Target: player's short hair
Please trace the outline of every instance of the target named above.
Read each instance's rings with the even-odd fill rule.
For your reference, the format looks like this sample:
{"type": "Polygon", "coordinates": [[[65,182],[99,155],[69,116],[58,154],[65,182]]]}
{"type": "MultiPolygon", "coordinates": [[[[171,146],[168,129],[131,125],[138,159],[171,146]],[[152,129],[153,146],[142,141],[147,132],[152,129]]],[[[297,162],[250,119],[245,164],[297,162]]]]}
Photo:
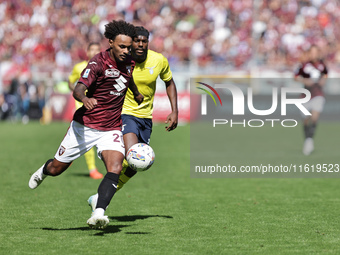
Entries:
{"type": "Polygon", "coordinates": [[[148,40],[149,38],[149,31],[145,28],[142,26],[137,26],[135,27],[136,33],[136,37],[139,36],[145,36],[148,40]]]}
{"type": "Polygon", "coordinates": [[[105,25],[105,29],[104,36],[108,39],[115,40],[116,36],[121,34],[124,35],[134,38],[135,36],[135,26],[122,20],[116,21],[114,20],[109,23],[105,25]]]}
{"type": "Polygon", "coordinates": [[[87,48],[88,51],[93,45],[99,46],[100,48],[100,43],[96,42],[90,42],[87,48]]]}

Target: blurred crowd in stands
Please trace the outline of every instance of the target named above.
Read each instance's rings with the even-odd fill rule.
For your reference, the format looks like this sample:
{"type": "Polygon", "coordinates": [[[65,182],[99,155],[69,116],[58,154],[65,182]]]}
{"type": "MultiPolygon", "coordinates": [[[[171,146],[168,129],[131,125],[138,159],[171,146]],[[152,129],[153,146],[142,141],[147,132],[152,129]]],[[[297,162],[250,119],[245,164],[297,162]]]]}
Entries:
{"type": "MultiPolygon", "coordinates": [[[[18,100],[24,102],[24,98],[38,98],[41,77],[32,77],[32,73],[45,73],[49,78],[58,79],[58,71],[62,74],[69,73],[74,64],[86,58],[84,50],[90,41],[100,41],[103,50],[109,46],[103,36],[104,25],[112,20],[123,19],[136,25],[144,25],[151,33],[149,48],[162,53],[168,58],[173,69],[186,63],[201,68],[217,65],[227,68],[246,69],[253,65],[274,67],[278,69],[291,69],[300,60],[303,53],[312,44],[319,45],[327,62],[335,65],[340,63],[340,32],[337,28],[340,24],[340,4],[338,0],[208,0],[117,0],[113,1],[95,0],[9,0],[0,3],[0,93],[15,93],[18,100]],[[30,83],[34,83],[35,89],[30,91],[30,83]],[[18,85],[12,86],[17,81],[18,85]]],[[[24,111],[25,107],[21,105],[16,111],[24,111]]],[[[0,96],[0,107],[3,101],[0,96]]]]}

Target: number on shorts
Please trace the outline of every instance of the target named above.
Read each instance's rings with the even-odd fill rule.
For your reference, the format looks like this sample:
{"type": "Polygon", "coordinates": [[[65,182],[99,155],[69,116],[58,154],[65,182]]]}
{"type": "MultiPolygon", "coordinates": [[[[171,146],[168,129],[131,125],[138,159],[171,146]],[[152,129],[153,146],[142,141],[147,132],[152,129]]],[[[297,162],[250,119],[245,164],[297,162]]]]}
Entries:
{"type": "Polygon", "coordinates": [[[112,141],[120,143],[119,136],[118,134],[113,134],[114,138],[114,140],[112,141]]]}

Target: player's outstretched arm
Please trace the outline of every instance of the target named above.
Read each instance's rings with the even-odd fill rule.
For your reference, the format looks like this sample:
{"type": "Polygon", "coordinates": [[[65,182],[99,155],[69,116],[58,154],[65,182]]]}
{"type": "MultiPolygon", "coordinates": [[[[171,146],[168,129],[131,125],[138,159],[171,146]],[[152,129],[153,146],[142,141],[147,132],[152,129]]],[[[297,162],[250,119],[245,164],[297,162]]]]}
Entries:
{"type": "Polygon", "coordinates": [[[139,92],[137,87],[133,79],[131,79],[129,84],[129,88],[132,92],[134,96],[135,101],[140,105],[143,101],[144,100],[144,96],[139,92]]]}
{"type": "Polygon", "coordinates": [[[171,81],[166,82],[166,89],[169,100],[171,105],[172,111],[167,117],[166,123],[168,124],[165,128],[168,132],[175,129],[177,127],[178,123],[178,114],[177,95],[177,91],[175,83],[173,79],[169,80],[171,81]]]}
{"type": "Polygon", "coordinates": [[[97,106],[97,100],[94,98],[88,98],[85,94],[86,89],[87,91],[87,87],[82,83],[77,83],[77,84],[73,92],[73,97],[78,101],[83,103],[84,107],[88,110],[90,110],[97,106]]]}

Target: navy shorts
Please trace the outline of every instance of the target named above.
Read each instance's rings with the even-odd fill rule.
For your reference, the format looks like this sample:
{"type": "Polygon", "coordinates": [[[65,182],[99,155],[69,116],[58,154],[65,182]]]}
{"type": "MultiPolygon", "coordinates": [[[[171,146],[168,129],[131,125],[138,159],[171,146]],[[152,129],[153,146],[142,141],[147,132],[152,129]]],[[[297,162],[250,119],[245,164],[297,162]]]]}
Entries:
{"type": "Polygon", "coordinates": [[[123,134],[124,135],[128,133],[132,133],[136,134],[139,142],[149,144],[152,130],[152,119],[143,118],[139,118],[131,115],[123,114],[121,116],[123,124],[122,132],[123,134]]]}

